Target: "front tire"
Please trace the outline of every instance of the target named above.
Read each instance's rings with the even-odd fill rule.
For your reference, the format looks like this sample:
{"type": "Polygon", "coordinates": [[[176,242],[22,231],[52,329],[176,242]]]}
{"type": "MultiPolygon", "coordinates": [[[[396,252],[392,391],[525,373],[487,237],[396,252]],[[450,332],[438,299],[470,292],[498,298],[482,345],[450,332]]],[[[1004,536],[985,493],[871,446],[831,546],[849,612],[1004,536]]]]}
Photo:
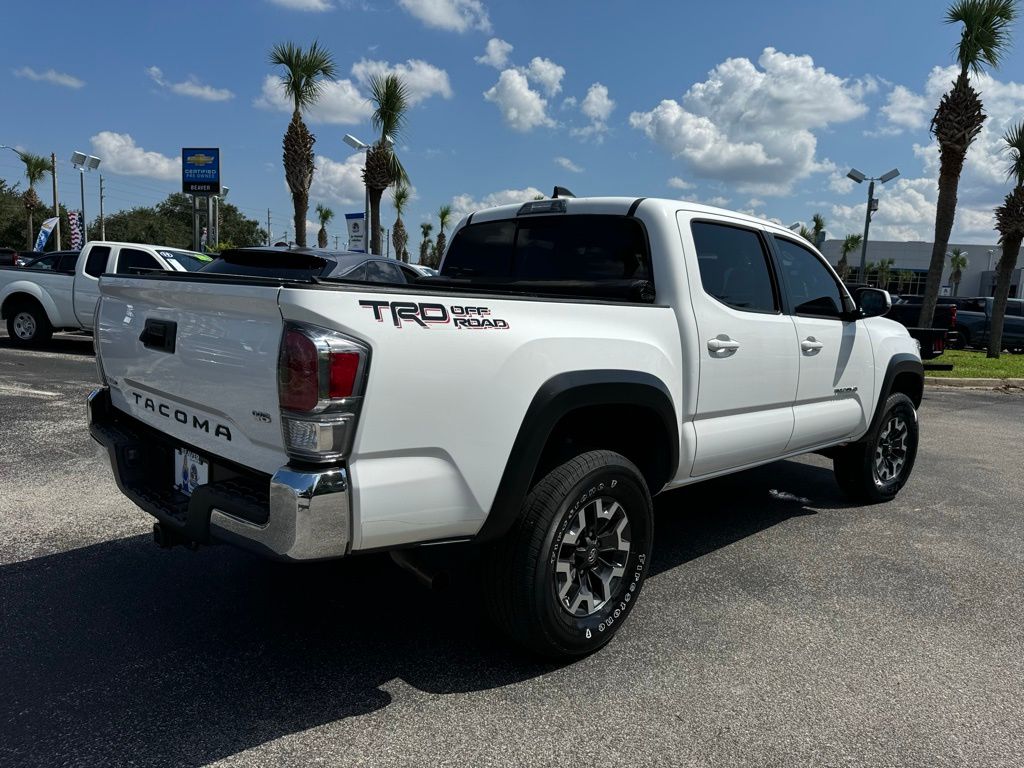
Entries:
{"type": "Polygon", "coordinates": [[[607,644],[625,620],[638,597],[649,568],[653,529],[653,504],[644,478],[630,461],[617,453],[602,450],[583,453],[555,468],[535,485],[524,501],[518,522],[508,534],[495,544],[486,561],[489,610],[495,623],[518,643],[546,657],[572,658],[592,653],[607,644]]]}
{"type": "Polygon", "coordinates": [[[14,344],[25,347],[37,346],[46,342],[52,337],[53,329],[42,307],[37,304],[23,303],[15,307],[7,319],[7,326],[9,337],[14,344]]]}
{"type": "Polygon", "coordinates": [[[833,457],[834,472],[839,485],[852,500],[869,504],[891,501],[899,492],[909,478],[915,462],[919,438],[919,426],[913,401],[904,393],[894,393],[886,401],[882,418],[863,441],[843,447],[833,457]]]}

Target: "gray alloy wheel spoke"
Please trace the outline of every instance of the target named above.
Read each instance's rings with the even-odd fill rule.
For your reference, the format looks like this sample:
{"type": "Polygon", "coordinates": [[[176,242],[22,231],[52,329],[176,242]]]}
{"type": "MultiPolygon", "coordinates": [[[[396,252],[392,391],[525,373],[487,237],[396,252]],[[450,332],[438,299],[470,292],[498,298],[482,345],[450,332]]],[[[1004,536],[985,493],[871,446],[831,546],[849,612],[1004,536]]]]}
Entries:
{"type": "Polygon", "coordinates": [[[576,617],[593,615],[613,598],[622,581],[631,549],[629,518],[623,506],[612,497],[602,496],[588,501],[575,515],[559,543],[553,576],[556,595],[563,608],[576,617]]]}
{"type": "Polygon", "coordinates": [[[884,428],[880,433],[875,452],[875,471],[879,481],[884,483],[899,477],[905,467],[908,453],[907,442],[909,431],[906,421],[898,416],[894,416],[889,419],[884,428]]]}

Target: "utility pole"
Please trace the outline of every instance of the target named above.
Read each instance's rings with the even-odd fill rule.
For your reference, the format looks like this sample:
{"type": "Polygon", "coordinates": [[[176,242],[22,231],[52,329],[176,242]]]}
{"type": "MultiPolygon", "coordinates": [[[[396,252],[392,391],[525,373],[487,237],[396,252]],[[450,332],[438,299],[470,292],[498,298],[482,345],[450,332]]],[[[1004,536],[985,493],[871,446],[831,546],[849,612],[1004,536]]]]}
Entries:
{"type": "Polygon", "coordinates": [[[51,171],[54,211],[57,221],[55,228],[56,238],[56,250],[61,250],[61,238],[60,211],[58,193],[55,153],[51,153],[51,171]]]}
{"type": "Polygon", "coordinates": [[[105,196],[104,191],[104,181],[101,173],[99,176],[99,214],[100,236],[101,241],[106,240],[105,233],[104,206],[104,200],[105,196]]]}
{"type": "Polygon", "coordinates": [[[334,237],[335,245],[335,250],[338,250],[339,246],[339,236],[335,235],[334,237]]]}
{"type": "Polygon", "coordinates": [[[267,210],[267,240],[266,244],[270,246],[272,241],[271,239],[272,235],[271,230],[271,212],[269,208],[267,210]]]}

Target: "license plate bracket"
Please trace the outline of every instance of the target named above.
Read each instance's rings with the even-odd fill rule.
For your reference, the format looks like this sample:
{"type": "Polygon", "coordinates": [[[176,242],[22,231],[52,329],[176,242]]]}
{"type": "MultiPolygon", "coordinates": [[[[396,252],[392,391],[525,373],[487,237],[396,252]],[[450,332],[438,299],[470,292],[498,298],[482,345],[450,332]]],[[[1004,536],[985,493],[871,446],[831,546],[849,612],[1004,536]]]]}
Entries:
{"type": "Polygon", "coordinates": [[[189,497],[197,487],[207,484],[209,479],[209,462],[194,452],[180,448],[175,448],[174,457],[174,487],[189,497]]]}

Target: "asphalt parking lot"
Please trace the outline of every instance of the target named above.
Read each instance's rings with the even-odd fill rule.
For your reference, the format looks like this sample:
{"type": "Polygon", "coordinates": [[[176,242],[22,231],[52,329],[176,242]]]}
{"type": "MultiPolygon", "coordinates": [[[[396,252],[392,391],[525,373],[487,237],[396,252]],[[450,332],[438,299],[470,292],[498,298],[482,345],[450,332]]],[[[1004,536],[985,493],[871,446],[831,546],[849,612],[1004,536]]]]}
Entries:
{"type": "Polygon", "coordinates": [[[150,541],[150,519],[118,494],[104,458],[85,433],[83,400],[96,378],[89,338],[61,335],[47,352],[16,351],[0,332],[0,763],[7,765],[334,765],[1001,766],[1024,765],[1024,479],[1022,475],[1024,395],[928,389],[921,412],[922,443],[916,472],[896,503],[859,509],[842,497],[823,458],[788,461],[658,497],[654,569],[630,621],[608,649],[572,665],[541,664],[511,647],[483,621],[474,585],[430,593],[380,555],[304,567],[268,563],[226,547],[161,551],[150,541]]]}

